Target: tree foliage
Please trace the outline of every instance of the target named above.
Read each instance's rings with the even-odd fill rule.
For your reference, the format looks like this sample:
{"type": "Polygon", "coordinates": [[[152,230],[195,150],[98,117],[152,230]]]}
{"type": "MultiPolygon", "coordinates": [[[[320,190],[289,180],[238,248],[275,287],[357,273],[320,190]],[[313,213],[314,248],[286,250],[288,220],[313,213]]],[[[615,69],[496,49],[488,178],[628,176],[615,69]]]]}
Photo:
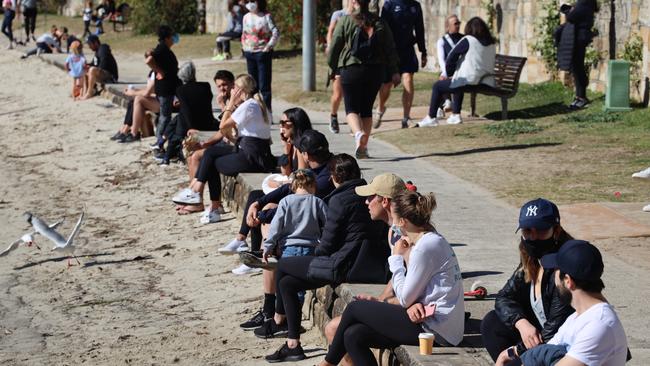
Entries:
{"type": "Polygon", "coordinates": [[[160,25],[165,24],[171,26],[176,32],[188,34],[196,32],[198,25],[198,9],[197,2],[192,0],[128,0],[131,7],[131,20],[135,32],[142,34],[150,34],[155,32],[160,25]]]}

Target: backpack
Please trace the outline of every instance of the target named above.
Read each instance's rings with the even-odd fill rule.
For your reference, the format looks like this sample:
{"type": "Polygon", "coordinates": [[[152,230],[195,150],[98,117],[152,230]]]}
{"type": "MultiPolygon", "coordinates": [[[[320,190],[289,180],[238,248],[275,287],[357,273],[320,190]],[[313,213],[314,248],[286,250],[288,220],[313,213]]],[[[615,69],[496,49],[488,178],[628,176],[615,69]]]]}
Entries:
{"type": "Polygon", "coordinates": [[[350,47],[349,47],[351,55],[357,58],[363,63],[368,61],[373,58],[375,51],[375,45],[376,33],[374,32],[369,38],[363,27],[357,25],[355,28],[350,47]]]}

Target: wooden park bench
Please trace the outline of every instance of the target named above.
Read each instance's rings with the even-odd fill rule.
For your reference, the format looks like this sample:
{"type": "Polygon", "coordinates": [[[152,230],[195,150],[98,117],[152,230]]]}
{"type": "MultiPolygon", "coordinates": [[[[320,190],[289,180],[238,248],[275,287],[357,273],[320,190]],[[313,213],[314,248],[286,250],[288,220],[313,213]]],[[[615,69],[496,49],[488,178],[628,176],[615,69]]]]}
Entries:
{"type": "Polygon", "coordinates": [[[113,14],[109,20],[113,24],[113,28],[116,33],[117,31],[117,24],[120,24],[122,27],[122,31],[124,31],[124,27],[128,22],[130,15],[130,9],[131,11],[129,4],[124,3],[119,6],[116,14],[113,14]]]}
{"type": "Polygon", "coordinates": [[[483,76],[494,76],[496,87],[493,88],[485,85],[473,86],[467,89],[471,95],[471,116],[476,116],[476,95],[481,94],[500,97],[502,108],[502,120],[507,119],[508,113],[508,99],[516,95],[518,89],[520,77],[527,58],[496,54],[494,73],[483,76]]]}

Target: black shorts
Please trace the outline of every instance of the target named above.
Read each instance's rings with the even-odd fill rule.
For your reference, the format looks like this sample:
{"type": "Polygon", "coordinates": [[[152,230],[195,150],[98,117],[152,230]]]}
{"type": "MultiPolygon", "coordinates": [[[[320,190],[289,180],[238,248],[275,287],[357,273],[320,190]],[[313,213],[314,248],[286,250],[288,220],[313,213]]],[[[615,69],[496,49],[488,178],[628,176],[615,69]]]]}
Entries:
{"type": "Polygon", "coordinates": [[[410,48],[398,50],[398,56],[400,61],[399,64],[399,70],[400,74],[407,73],[413,73],[417,72],[419,68],[418,61],[415,51],[414,47],[408,47],[410,48]]]}
{"type": "Polygon", "coordinates": [[[385,75],[384,65],[363,65],[357,64],[341,68],[340,72],[343,91],[346,114],[354,113],[359,114],[361,118],[368,118],[372,117],[372,108],[377,95],[383,81],[376,75],[385,75]]]}

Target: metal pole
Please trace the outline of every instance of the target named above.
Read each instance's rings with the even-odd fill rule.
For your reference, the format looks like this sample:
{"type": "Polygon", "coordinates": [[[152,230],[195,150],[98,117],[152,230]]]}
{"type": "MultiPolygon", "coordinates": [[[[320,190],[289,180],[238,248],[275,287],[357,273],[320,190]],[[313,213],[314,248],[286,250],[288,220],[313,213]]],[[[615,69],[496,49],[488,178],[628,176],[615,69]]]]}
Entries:
{"type": "Polygon", "coordinates": [[[315,57],[315,43],[316,9],[316,0],[303,0],[303,26],[302,49],[302,54],[303,62],[302,69],[303,91],[315,91],[316,78],[315,57]]]}

